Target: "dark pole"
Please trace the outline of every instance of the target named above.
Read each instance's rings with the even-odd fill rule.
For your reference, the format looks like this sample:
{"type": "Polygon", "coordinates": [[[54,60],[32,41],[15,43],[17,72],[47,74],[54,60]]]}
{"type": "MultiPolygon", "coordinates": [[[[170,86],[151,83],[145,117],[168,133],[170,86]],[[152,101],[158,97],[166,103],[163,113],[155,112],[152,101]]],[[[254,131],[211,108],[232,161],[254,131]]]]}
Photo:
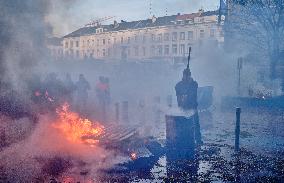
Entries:
{"type": "Polygon", "coordinates": [[[191,56],[191,47],[189,47],[188,61],[187,64],[187,69],[189,69],[189,63],[191,56]]]}
{"type": "Polygon", "coordinates": [[[221,0],[220,0],[219,5],[219,11],[218,22],[219,27],[221,23],[221,0]]]}
{"type": "Polygon", "coordinates": [[[240,128],[240,120],[241,108],[237,107],[236,110],[236,121],[235,136],[235,152],[238,152],[239,150],[239,144],[240,128]]]}
{"type": "Polygon", "coordinates": [[[240,96],[241,95],[240,92],[241,94],[240,89],[240,82],[241,84],[240,77],[241,71],[242,70],[238,69],[238,95],[240,96]]]}
{"type": "Polygon", "coordinates": [[[237,62],[238,68],[238,94],[240,97],[241,93],[241,88],[240,90],[241,84],[241,75],[242,63],[243,61],[241,57],[239,58],[238,59],[238,64],[237,62]]]}

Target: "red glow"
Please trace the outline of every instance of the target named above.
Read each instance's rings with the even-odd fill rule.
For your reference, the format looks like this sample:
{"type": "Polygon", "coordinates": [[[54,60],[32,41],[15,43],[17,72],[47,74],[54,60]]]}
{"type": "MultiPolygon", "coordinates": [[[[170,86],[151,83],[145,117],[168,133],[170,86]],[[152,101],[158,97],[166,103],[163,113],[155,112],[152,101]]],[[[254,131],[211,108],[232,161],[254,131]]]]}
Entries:
{"type": "MultiPolygon", "coordinates": [[[[68,140],[73,142],[80,143],[90,143],[89,140],[91,139],[87,139],[85,140],[81,138],[85,136],[90,136],[95,137],[100,135],[105,132],[104,131],[104,126],[97,122],[91,121],[88,119],[84,119],[80,117],[77,113],[69,111],[69,106],[66,102],[62,107],[56,110],[57,114],[58,114],[59,118],[56,123],[53,124],[53,127],[60,130],[68,140]]],[[[92,144],[94,144],[98,142],[98,140],[92,140],[92,144]]]]}

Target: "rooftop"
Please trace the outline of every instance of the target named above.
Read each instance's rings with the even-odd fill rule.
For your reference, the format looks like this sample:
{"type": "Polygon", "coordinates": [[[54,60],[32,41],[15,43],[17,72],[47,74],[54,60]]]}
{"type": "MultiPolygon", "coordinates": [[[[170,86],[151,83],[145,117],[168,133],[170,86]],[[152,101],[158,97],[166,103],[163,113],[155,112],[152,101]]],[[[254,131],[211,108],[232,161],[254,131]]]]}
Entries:
{"type": "Polygon", "coordinates": [[[121,23],[116,23],[108,25],[103,25],[88,27],[83,27],[63,37],[64,38],[72,37],[76,37],[84,35],[95,34],[97,29],[99,28],[103,28],[104,32],[120,31],[124,30],[133,29],[146,28],[170,25],[175,25],[177,21],[186,20],[191,20],[195,18],[196,17],[202,17],[207,16],[218,15],[218,11],[208,11],[206,12],[194,13],[190,14],[186,14],[180,15],[180,14],[168,16],[158,17],[154,17],[151,19],[141,20],[129,22],[123,21],[119,22],[121,23]]]}
{"type": "Polygon", "coordinates": [[[50,37],[52,38],[47,38],[46,41],[47,45],[60,46],[62,46],[62,40],[64,39],[56,37],[50,37]]]}

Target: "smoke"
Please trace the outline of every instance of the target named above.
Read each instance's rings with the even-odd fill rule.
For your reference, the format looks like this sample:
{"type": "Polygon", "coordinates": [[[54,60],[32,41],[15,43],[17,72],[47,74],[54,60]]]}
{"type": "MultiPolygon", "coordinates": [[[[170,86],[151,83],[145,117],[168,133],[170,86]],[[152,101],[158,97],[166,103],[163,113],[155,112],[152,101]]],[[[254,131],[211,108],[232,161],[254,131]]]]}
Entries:
{"type": "MultiPolygon", "coordinates": [[[[67,174],[71,177],[73,176],[80,180],[80,171],[86,171],[90,175],[94,176],[97,175],[99,170],[111,167],[115,162],[113,154],[111,151],[107,151],[97,146],[91,146],[79,143],[72,143],[65,138],[59,131],[51,126],[51,124],[54,119],[49,116],[42,116],[40,121],[30,136],[24,140],[13,144],[1,151],[0,154],[1,159],[0,164],[5,173],[4,177],[5,177],[11,182],[32,182],[41,179],[46,179],[46,177],[60,177],[63,173],[67,174]]],[[[26,133],[17,133],[18,137],[26,133]]],[[[25,123],[27,128],[32,127],[27,123],[25,123]]],[[[12,134],[5,134],[11,139],[12,134]]],[[[29,129],[24,132],[29,133],[29,129]]]]}
{"type": "Polygon", "coordinates": [[[0,31],[0,49],[1,55],[0,59],[1,65],[1,81],[11,84],[14,89],[18,89],[24,86],[24,79],[33,71],[32,69],[40,59],[45,57],[46,53],[45,46],[45,38],[47,27],[45,23],[44,18],[48,10],[49,5],[48,1],[42,0],[37,1],[31,0],[24,1],[18,0],[12,0],[8,1],[0,1],[0,13],[1,11],[0,22],[1,26],[0,31]]]}
{"type": "MultiPolygon", "coordinates": [[[[14,121],[8,117],[1,114],[0,123],[1,142],[0,157],[0,177],[9,182],[36,182],[47,179],[45,177],[56,177],[60,174],[68,171],[70,175],[75,175],[80,176],[80,171],[84,169],[93,175],[101,168],[106,168],[112,165],[107,157],[112,156],[110,152],[98,147],[92,147],[81,144],[73,144],[69,142],[55,129],[50,126],[54,119],[50,116],[41,116],[36,125],[29,119],[23,118],[14,121]]],[[[17,95],[4,101],[14,103],[17,107],[20,102],[15,98],[28,99],[20,105],[29,108],[33,104],[29,101],[30,93],[25,92],[28,88],[28,81],[36,74],[45,72],[51,64],[47,64],[48,58],[48,54],[45,43],[46,38],[52,34],[52,25],[46,20],[51,11],[55,1],[43,0],[0,0],[0,75],[1,97],[12,91],[17,91],[17,95]]],[[[68,5],[72,1],[61,1],[61,5],[68,5]]],[[[4,107],[1,99],[1,112],[4,107]]],[[[15,113],[18,111],[11,111],[15,113]]]]}
{"type": "Polygon", "coordinates": [[[52,26],[52,35],[57,36],[63,36],[73,31],[75,30],[73,29],[79,28],[85,24],[90,19],[85,20],[88,16],[84,14],[86,11],[81,11],[80,13],[76,12],[76,8],[78,8],[83,2],[85,5],[85,0],[84,2],[76,0],[59,0],[61,1],[55,0],[51,0],[49,1],[50,5],[49,12],[46,16],[45,18],[46,22],[52,26]],[[84,20],[86,21],[85,23],[84,20]]]}
{"type": "MultiPolygon", "coordinates": [[[[26,82],[37,72],[44,73],[52,70],[61,74],[69,72],[73,78],[81,73],[85,75],[91,86],[90,96],[87,108],[93,110],[93,105],[98,103],[95,96],[95,85],[100,75],[109,76],[112,101],[109,111],[113,111],[113,104],[116,102],[129,101],[129,120],[132,124],[137,121],[146,128],[146,121],[151,125],[160,125],[164,118],[162,114],[157,115],[156,111],[167,111],[166,97],[170,95],[175,102],[174,86],[181,78],[182,71],[186,65],[176,66],[172,64],[159,62],[151,63],[137,63],[103,64],[76,62],[65,62],[48,64],[46,55],[45,38],[53,34],[59,34],[71,32],[74,26],[78,26],[79,20],[84,23],[90,12],[80,10],[80,15],[75,20],[71,18],[79,14],[74,9],[78,6],[83,10],[86,4],[75,0],[65,0],[61,1],[53,0],[0,0],[0,74],[1,88],[3,82],[8,83],[14,89],[21,91],[27,87],[26,82]],[[154,97],[160,97],[159,102],[154,101],[154,97]],[[142,103],[143,109],[139,108],[138,103],[142,103]]],[[[63,174],[79,176],[82,170],[86,170],[89,175],[99,175],[99,170],[112,166],[116,161],[112,153],[102,148],[70,143],[49,124],[55,120],[50,116],[42,116],[36,126],[28,119],[13,120],[1,118],[1,129],[5,129],[7,141],[10,146],[0,151],[0,167],[10,182],[29,182],[33,180],[41,180],[51,176],[63,176],[63,174]],[[7,124],[3,125],[5,120],[7,124]]],[[[214,87],[215,98],[234,93],[236,78],[236,59],[239,55],[232,54],[228,55],[214,45],[206,45],[193,48],[193,55],[190,66],[194,79],[202,86],[210,85],[214,87]]],[[[146,135],[151,135],[147,128],[146,135]]],[[[103,8],[102,14],[106,13],[103,8]]]]}

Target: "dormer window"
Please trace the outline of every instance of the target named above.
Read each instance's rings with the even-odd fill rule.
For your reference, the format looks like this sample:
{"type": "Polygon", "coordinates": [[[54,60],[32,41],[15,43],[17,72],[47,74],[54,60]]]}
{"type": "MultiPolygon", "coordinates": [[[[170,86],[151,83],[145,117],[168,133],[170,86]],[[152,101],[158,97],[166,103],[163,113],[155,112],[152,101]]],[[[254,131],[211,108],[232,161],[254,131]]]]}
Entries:
{"type": "Polygon", "coordinates": [[[179,25],[183,24],[184,21],[182,20],[178,20],[177,23],[179,25]]]}
{"type": "Polygon", "coordinates": [[[102,33],[103,32],[103,28],[97,28],[96,31],[96,33],[102,33]]]}
{"type": "Polygon", "coordinates": [[[152,18],[152,23],[155,23],[157,19],[154,15],[152,18]]]}

